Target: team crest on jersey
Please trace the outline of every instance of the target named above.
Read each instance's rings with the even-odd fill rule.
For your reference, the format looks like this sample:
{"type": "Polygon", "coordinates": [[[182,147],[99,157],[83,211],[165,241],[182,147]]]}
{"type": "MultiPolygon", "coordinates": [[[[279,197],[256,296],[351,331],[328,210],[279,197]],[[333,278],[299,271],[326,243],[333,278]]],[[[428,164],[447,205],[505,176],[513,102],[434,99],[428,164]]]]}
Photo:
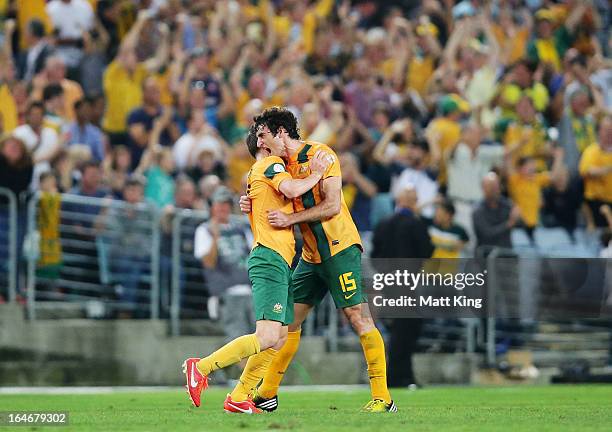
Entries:
{"type": "Polygon", "coordinates": [[[273,308],[273,312],[277,313],[281,313],[283,308],[283,307],[280,303],[276,303],[273,308]]]}
{"type": "Polygon", "coordinates": [[[282,164],[275,164],[273,167],[274,172],[279,173],[284,172],[285,170],[282,164]]]}
{"type": "Polygon", "coordinates": [[[308,169],[309,168],[309,164],[304,164],[300,166],[300,168],[299,173],[301,174],[305,173],[308,169]]]}

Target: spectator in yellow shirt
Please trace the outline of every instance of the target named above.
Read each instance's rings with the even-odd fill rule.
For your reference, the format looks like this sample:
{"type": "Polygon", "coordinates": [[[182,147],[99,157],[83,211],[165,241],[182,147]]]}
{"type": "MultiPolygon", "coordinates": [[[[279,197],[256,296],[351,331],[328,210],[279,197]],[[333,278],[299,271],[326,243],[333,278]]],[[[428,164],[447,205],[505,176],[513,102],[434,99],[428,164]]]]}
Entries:
{"type": "Polygon", "coordinates": [[[408,91],[412,90],[417,92],[424,99],[426,95],[428,85],[433,76],[442,52],[437,38],[439,31],[437,27],[429,21],[428,16],[423,16],[413,33],[412,27],[406,19],[399,17],[394,18],[390,37],[397,40],[397,50],[394,55],[397,59],[395,67],[395,85],[408,91]]]}
{"type": "Polygon", "coordinates": [[[599,209],[604,205],[612,206],[612,116],[608,115],[600,122],[598,133],[598,143],[595,143],[586,148],[582,155],[579,166],[579,171],[584,180],[584,197],[591,214],[587,216],[588,222],[600,227],[606,226],[606,221],[599,209]]]}
{"type": "Polygon", "coordinates": [[[2,128],[0,128],[0,134],[11,132],[18,124],[18,114],[16,102],[10,87],[7,81],[8,81],[7,77],[11,75],[11,70],[12,66],[9,62],[5,62],[3,57],[0,53],[0,116],[2,119],[2,128]]]}
{"type": "Polygon", "coordinates": [[[546,187],[559,176],[562,175],[563,167],[563,150],[560,148],[556,148],[554,154],[554,159],[552,171],[537,172],[536,163],[534,159],[530,157],[522,157],[518,161],[514,169],[514,163],[507,157],[508,183],[509,194],[512,200],[518,207],[524,227],[531,242],[534,242],[534,231],[540,220],[540,209],[542,206],[542,190],[546,187]]]}
{"type": "Polygon", "coordinates": [[[446,185],[446,172],[442,156],[455,147],[461,138],[461,125],[459,121],[465,114],[469,113],[469,104],[459,96],[455,94],[451,94],[442,97],[439,103],[439,109],[442,116],[431,121],[425,133],[427,139],[431,149],[431,156],[433,160],[440,163],[440,169],[438,181],[442,185],[446,185]]]}
{"type": "Polygon", "coordinates": [[[498,42],[502,49],[502,53],[503,58],[501,59],[504,64],[511,64],[521,59],[525,54],[526,45],[530,34],[531,18],[528,14],[518,17],[510,7],[504,7],[499,12],[498,18],[492,27],[493,32],[498,42]]]}
{"type": "Polygon", "coordinates": [[[60,111],[61,116],[71,121],[75,119],[74,106],[75,102],[83,98],[84,95],[81,86],[77,82],[66,78],[66,66],[64,60],[58,56],[51,56],[46,59],[44,70],[32,80],[33,85],[32,98],[36,100],[42,99],[44,88],[49,85],[54,84],[60,85],[63,89],[64,97],[63,106],[60,111]]]}
{"type": "MultiPolygon", "coordinates": [[[[31,20],[36,19],[43,23],[47,33],[49,33],[52,29],[52,25],[45,8],[46,4],[46,0],[19,0],[17,9],[17,21],[19,30],[27,28],[28,24],[31,20]]],[[[27,47],[27,32],[20,32],[19,47],[23,49],[27,47]]]]}
{"type": "Polygon", "coordinates": [[[538,117],[532,100],[529,96],[524,95],[516,105],[518,117],[517,121],[510,124],[507,129],[504,138],[504,144],[507,150],[512,151],[516,146],[516,151],[513,151],[514,155],[514,161],[521,157],[529,157],[535,159],[537,171],[545,171],[550,153],[547,140],[547,132],[542,119],[538,117]]]}
{"type": "Polygon", "coordinates": [[[541,9],[535,14],[536,22],[535,30],[536,34],[534,38],[527,46],[527,54],[529,58],[544,64],[550,64],[556,72],[560,72],[562,68],[561,60],[566,52],[572,45],[574,41],[574,34],[586,10],[585,2],[575,2],[575,6],[562,24],[557,26],[557,17],[553,11],[549,9],[541,9]]]}
{"type": "Polygon", "coordinates": [[[104,92],[106,99],[106,112],[102,127],[107,131],[111,145],[126,144],[129,139],[127,132],[127,120],[128,114],[142,103],[142,86],[148,74],[158,70],[166,61],[169,53],[168,34],[168,27],[161,24],[162,41],[154,57],[139,63],[136,54],[136,49],[141,31],[150,16],[146,11],[141,11],[136,22],[130,31],[124,38],[119,48],[117,56],[109,65],[104,74],[104,92]]]}

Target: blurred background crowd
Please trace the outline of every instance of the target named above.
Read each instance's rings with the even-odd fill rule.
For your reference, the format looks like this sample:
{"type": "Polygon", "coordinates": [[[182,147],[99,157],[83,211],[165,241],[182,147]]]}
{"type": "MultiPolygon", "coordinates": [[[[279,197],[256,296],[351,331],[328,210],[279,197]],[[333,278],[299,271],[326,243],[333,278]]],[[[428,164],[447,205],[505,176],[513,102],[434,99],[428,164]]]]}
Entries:
{"type": "Polygon", "coordinates": [[[40,190],[45,193],[70,192],[87,197],[109,197],[134,203],[145,201],[168,213],[177,208],[210,209],[212,195],[221,187],[236,198],[245,191],[245,175],[253,161],[244,144],[251,118],[269,106],[286,106],[298,117],[302,139],[325,142],[338,153],[342,168],[344,197],[361,232],[375,232],[377,224],[398,209],[421,215],[428,223],[435,257],[469,256],[477,247],[512,247],[512,231],[521,230],[527,243],[537,241],[539,227],[561,227],[571,245],[578,231],[594,233],[608,225],[612,195],[612,63],[610,59],[610,3],[605,0],[423,0],[372,1],[368,0],[50,0],[0,0],[0,135],[0,186],[19,194],[40,190]]]}

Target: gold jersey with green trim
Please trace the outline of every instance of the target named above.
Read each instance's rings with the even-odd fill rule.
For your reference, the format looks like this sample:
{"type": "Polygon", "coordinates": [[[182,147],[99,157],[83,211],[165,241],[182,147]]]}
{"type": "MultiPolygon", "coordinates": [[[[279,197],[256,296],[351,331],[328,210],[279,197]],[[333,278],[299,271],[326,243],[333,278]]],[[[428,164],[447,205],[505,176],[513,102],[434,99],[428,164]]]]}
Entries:
{"type": "Polygon", "coordinates": [[[293,178],[286,170],[285,163],[279,156],[269,156],[256,162],[249,171],[247,181],[247,195],[251,200],[252,209],[249,215],[250,226],[254,237],[253,247],[263,245],[279,253],[290,266],[295,255],[295,240],[292,227],[280,228],[273,228],[268,221],[268,211],[280,210],[286,213],[293,213],[292,201],[288,199],[279,191],[279,184],[284,180],[293,178]]]}
{"type": "MultiPolygon", "coordinates": [[[[319,263],[331,257],[353,245],[356,245],[363,250],[361,240],[357,229],[342,194],[340,213],[328,219],[307,223],[301,223],[300,227],[304,241],[302,252],[302,258],[306,261],[312,263],[319,263]]],[[[311,173],[309,165],[310,160],[319,149],[333,156],[333,160],[321,180],[331,177],[341,177],[341,173],[339,159],[333,150],[325,144],[309,141],[305,141],[301,149],[289,158],[287,169],[293,178],[300,179],[308,177],[311,173]]],[[[297,212],[313,207],[321,202],[323,196],[320,181],[315,187],[301,196],[293,199],[293,210],[297,212]]]]}

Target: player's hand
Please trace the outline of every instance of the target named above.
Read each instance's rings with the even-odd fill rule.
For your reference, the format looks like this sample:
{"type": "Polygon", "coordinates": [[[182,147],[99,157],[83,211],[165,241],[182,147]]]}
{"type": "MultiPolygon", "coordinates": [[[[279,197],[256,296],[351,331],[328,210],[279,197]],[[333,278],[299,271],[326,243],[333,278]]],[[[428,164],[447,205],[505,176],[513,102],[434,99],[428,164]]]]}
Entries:
{"type": "Polygon", "coordinates": [[[251,212],[251,201],[249,197],[245,195],[241,195],[239,202],[239,205],[241,212],[247,214],[251,212]]]}
{"type": "Polygon", "coordinates": [[[288,227],[292,224],[290,220],[289,215],[279,210],[275,210],[268,213],[268,220],[271,225],[276,228],[283,228],[288,227]]]}
{"type": "Polygon", "coordinates": [[[320,174],[322,177],[326,171],[332,162],[333,162],[334,158],[333,156],[323,151],[318,150],[312,158],[310,162],[310,168],[312,173],[320,174]]]}

